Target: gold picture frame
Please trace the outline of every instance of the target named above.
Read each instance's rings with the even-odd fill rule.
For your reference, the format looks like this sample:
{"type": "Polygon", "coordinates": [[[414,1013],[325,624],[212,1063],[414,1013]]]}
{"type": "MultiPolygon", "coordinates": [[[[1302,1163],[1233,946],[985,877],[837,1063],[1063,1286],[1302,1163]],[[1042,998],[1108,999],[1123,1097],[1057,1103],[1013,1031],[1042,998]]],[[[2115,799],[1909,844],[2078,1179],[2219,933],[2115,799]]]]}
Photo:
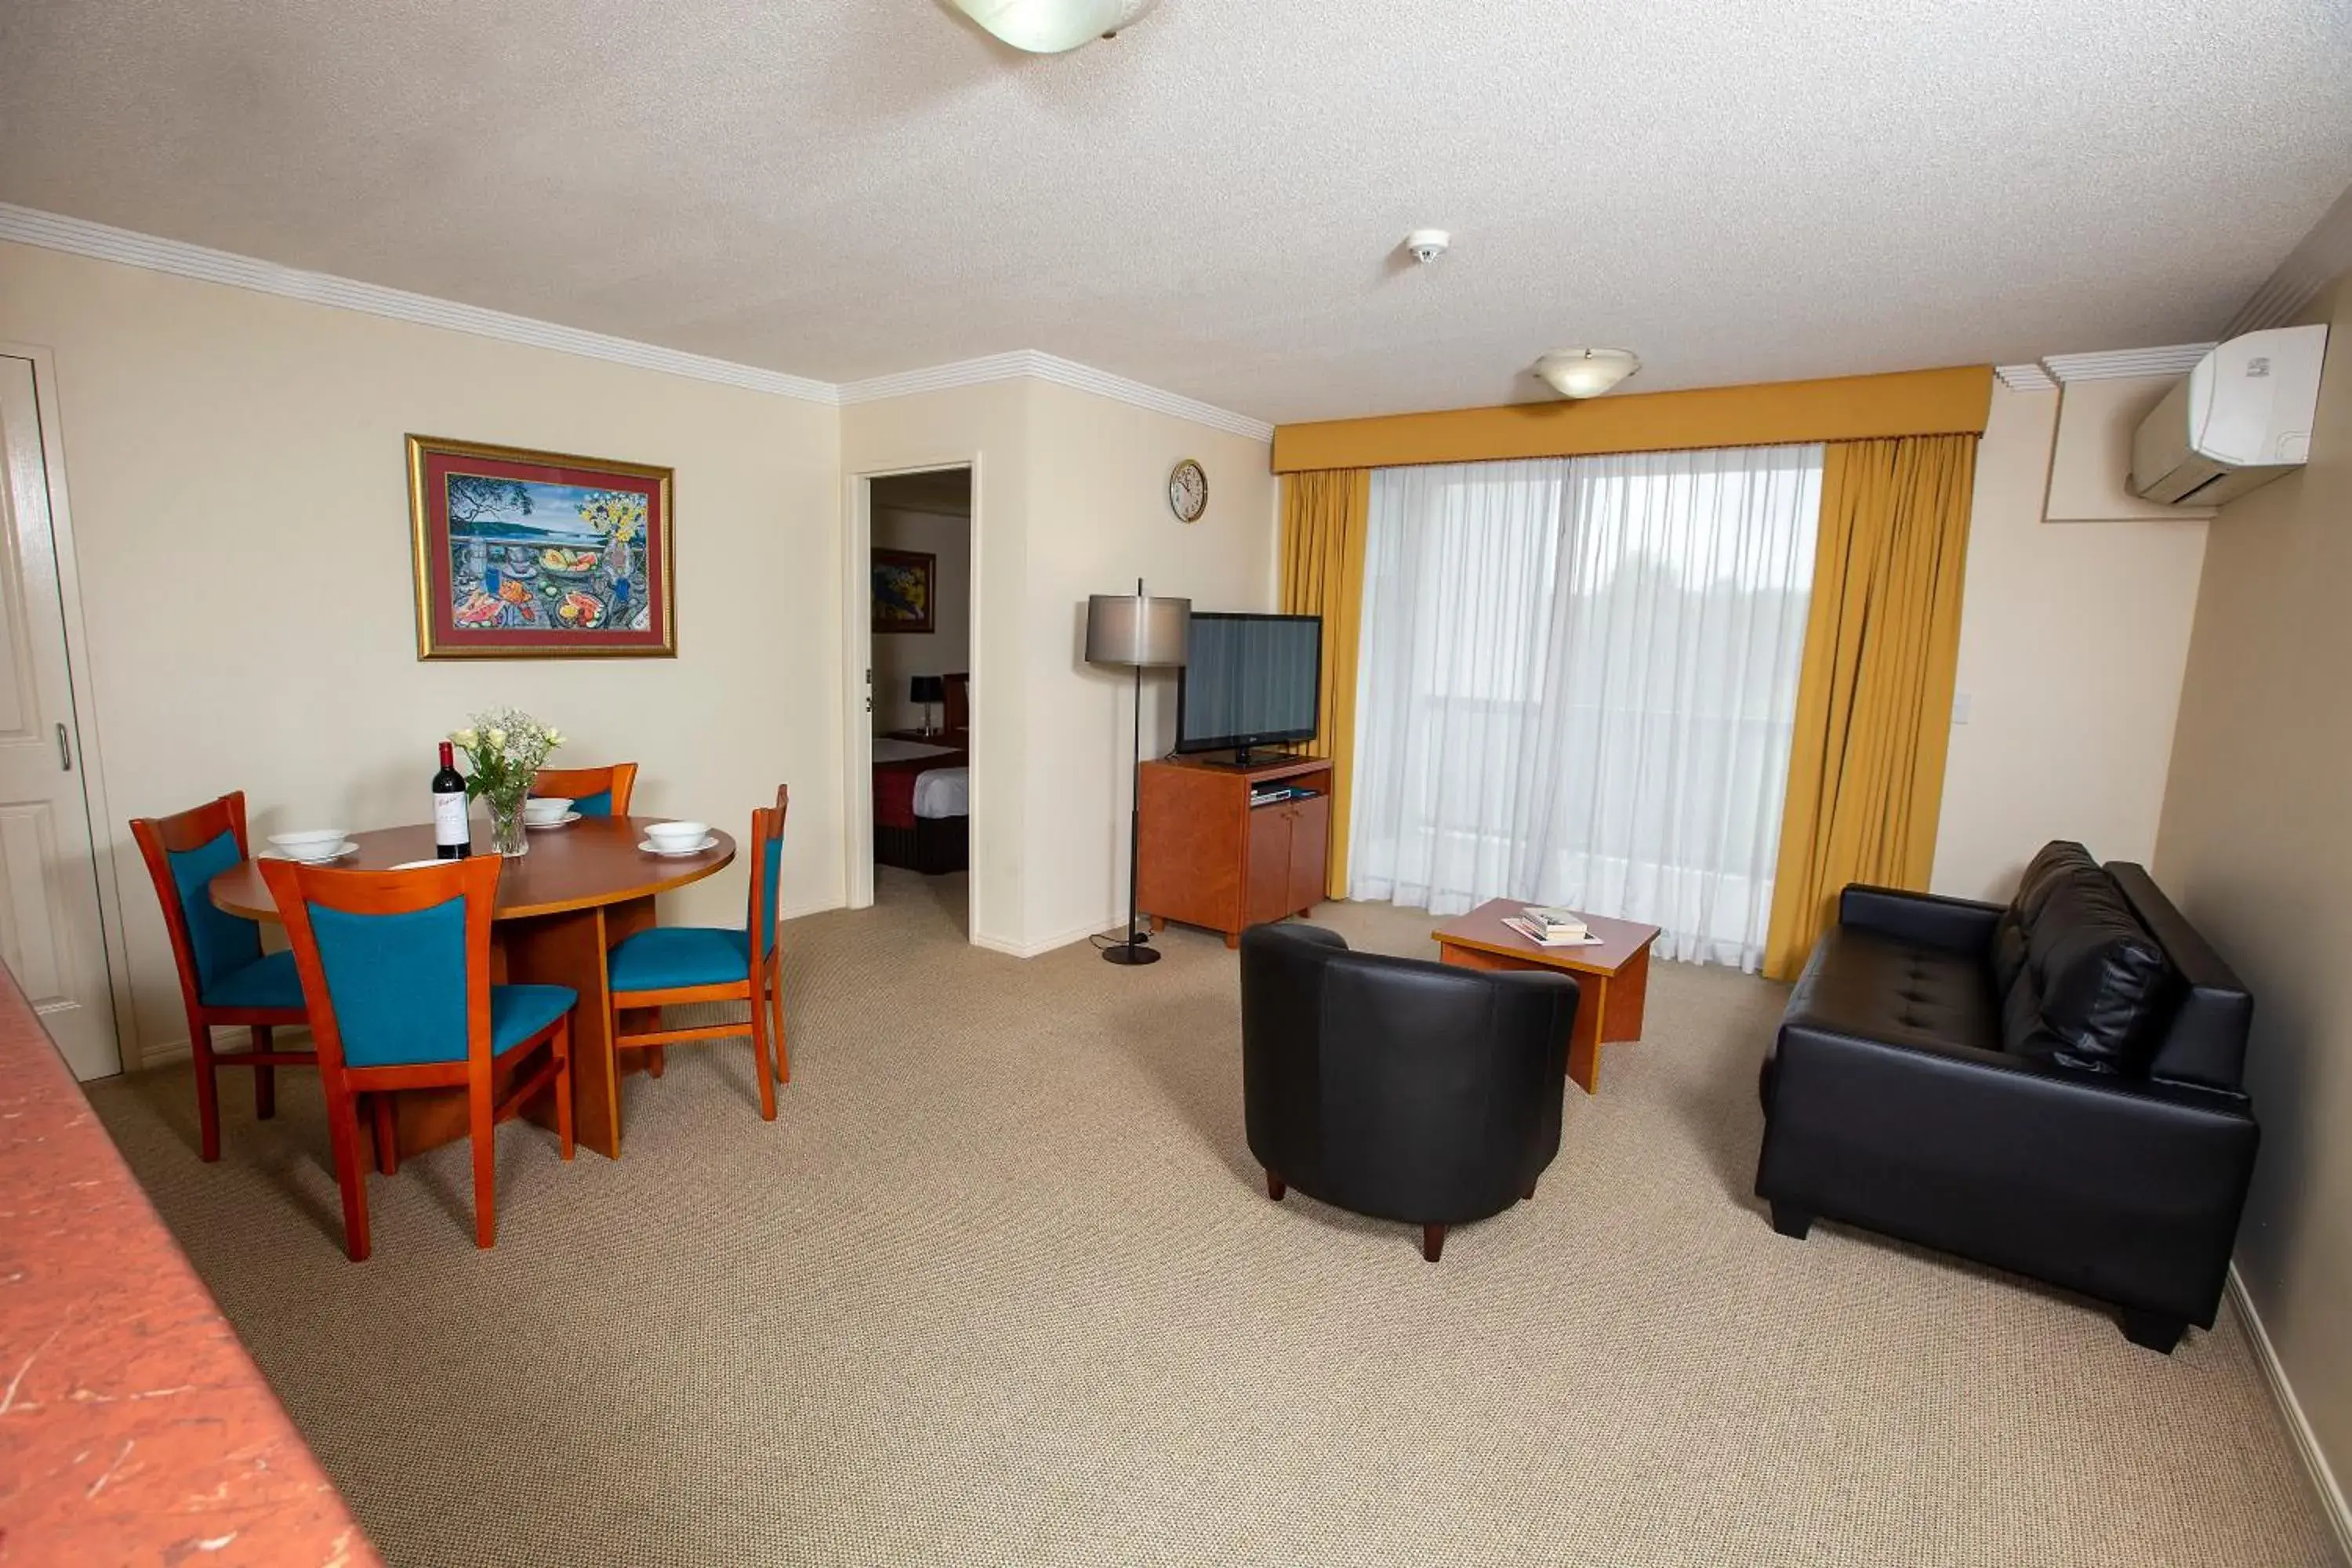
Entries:
{"type": "Polygon", "coordinates": [[[406,445],[419,659],[501,658],[676,657],[674,469],[664,467],[410,434],[406,445]]]}

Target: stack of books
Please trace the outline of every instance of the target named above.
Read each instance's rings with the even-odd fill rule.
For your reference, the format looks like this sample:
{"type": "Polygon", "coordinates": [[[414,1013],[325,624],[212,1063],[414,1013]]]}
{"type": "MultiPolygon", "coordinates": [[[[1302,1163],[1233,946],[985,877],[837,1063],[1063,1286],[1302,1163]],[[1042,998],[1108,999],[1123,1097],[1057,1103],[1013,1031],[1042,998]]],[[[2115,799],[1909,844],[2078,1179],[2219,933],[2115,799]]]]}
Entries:
{"type": "Polygon", "coordinates": [[[1503,916],[1503,923],[1541,946],[1589,945],[1595,941],[1582,919],[1574,911],[1552,906],[1525,906],[1518,916],[1503,916]]]}

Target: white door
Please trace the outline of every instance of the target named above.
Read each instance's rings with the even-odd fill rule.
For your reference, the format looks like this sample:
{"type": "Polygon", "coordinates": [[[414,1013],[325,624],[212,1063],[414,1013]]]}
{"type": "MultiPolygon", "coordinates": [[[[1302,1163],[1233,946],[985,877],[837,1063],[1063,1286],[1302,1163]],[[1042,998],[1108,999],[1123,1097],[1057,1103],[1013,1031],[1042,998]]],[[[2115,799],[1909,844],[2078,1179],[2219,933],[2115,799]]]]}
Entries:
{"type": "Polygon", "coordinates": [[[0,954],[72,1068],[83,1079],[118,1072],[120,1063],[100,914],[93,843],[69,679],[64,616],[33,365],[22,356],[0,355],[0,450],[5,460],[5,550],[0,550],[0,954]]]}

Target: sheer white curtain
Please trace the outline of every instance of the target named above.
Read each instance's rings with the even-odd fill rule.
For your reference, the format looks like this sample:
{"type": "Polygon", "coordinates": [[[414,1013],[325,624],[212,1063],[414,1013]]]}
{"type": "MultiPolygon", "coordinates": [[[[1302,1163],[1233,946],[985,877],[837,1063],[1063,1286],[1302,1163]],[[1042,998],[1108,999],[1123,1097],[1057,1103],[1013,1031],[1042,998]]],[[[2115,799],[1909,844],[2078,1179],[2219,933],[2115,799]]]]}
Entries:
{"type": "Polygon", "coordinates": [[[1555,903],[1661,926],[1658,956],[1758,967],[1765,941],[1820,509],[1822,448],[1811,445],[1381,469],[1372,475],[1360,668],[1349,894],[1454,914],[1496,896],[1555,903]]]}

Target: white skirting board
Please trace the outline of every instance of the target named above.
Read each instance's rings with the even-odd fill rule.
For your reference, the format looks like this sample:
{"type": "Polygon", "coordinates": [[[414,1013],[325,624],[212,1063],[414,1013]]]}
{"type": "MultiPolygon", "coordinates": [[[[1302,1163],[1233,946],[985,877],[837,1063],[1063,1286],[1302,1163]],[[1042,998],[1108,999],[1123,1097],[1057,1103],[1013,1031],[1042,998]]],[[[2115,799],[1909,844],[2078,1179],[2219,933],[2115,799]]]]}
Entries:
{"type": "Polygon", "coordinates": [[[2231,1302],[2249,1332],[2250,1339],[2275,1401],[2284,1415],[2336,1539],[2339,1554],[2352,1563],[2352,1511],[2281,1364],[2273,1343],[2233,1263],[2228,1275],[2228,1290],[2231,1302]]]}

